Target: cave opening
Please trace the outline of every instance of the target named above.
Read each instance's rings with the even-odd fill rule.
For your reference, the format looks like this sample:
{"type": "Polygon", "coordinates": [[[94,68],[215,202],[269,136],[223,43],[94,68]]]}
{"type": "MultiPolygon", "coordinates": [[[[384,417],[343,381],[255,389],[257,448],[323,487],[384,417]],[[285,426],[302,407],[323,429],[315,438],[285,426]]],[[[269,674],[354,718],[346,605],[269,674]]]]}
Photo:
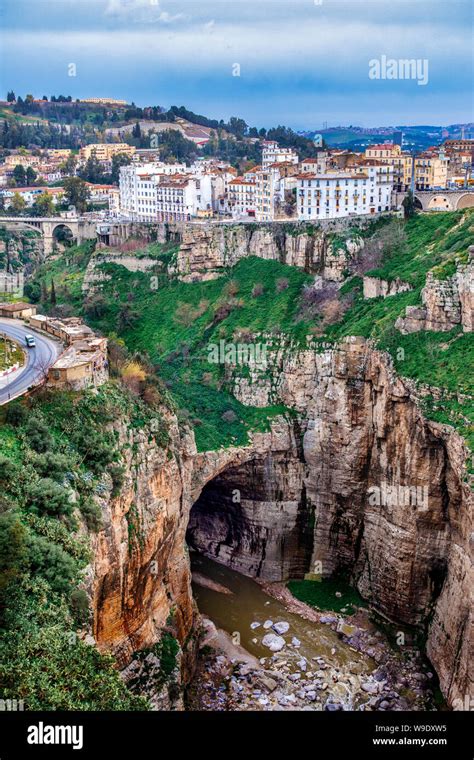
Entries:
{"type": "Polygon", "coordinates": [[[309,572],[313,546],[314,510],[308,499],[300,469],[291,462],[276,461],[270,454],[265,457],[227,468],[206,484],[191,510],[186,539],[191,550],[195,551],[250,577],[275,581],[302,578],[309,572]]]}

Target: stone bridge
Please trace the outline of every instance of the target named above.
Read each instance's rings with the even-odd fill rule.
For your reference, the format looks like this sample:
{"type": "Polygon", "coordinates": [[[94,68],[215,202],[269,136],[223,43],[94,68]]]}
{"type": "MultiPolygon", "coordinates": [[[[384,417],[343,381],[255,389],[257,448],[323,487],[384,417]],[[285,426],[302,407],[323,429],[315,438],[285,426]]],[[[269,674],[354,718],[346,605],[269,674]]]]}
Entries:
{"type": "MultiPolygon", "coordinates": [[[[414,192],[415,203],[418,208],[423,211],[454,211],[474,207],[474,189],[461,188],[457,189],[420,191],[418,190],[414,192]]],[[[395,193],[395,201],[397,209],[401,205],[406,193],[395,193]]]]}
{"type": "Polygon", "coordinates": [[[55,238],[55,234],[59,228],[65,228],[71,232],[72,236],[78,244],[90,239],[95,239],[97,235],[96,230],[96,222],[82,217],[40,217],[6,216],[0,218],[0,226],[4,226],[10,229],[32,229],[38,231],[42,237],[44,242],[44,252],[46,256],[53,252],[53,246],[55,238]]]}

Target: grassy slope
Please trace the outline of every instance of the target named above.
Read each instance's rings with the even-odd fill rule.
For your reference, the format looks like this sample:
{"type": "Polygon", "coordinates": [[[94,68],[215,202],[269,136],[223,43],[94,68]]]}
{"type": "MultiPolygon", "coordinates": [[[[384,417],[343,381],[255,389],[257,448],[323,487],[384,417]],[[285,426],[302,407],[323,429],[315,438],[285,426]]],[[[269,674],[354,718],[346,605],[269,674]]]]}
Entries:
{"type": "Polygon", "coordinates": [[[309,327],[303,323],[295,324],[295,315],[299,293],[308,276],[296,269],[277,263],[250,258],[241,261],[229,274],[210,282],[190,284],[167,280],[156,292],[150,288],[150,274],[130,273],[115,265],[107,265],[113,276],[113,282],[105,291],[113,294],[105,317],[92,323],[105,332],[116,331],[121,304],[127,301],[140,316],[131,326],[119,331],[129,348],[142,352],[146,351],[157,365],[159,374],[167,383],[178,405],[193,422],[198,446],[201,450],[218,448],[225,445],[247,443],[247,429],[265,426],[269,417],[285,411],[283,407],[256,409],[242,405],[222,387],[223,367],[208,362],[207,344],[232,339],[235,331],[245,327],[256,334],[271,330],[294,331],[302,340],[309,327]],[[213,323],[215,309],[229,298],[225,291],[231,280],[237,290],[233,297],[238,303],[228,316],[217,324],[213,323]],[[178,312],[182,304],[188,304],[202,312],[189,324],[183,324],[178,312]],[[252,287],[258,283],[264,284],[264,294],[252,298],[252,287]],[[288,279],[288,288],[278,293],[276,283],[279,278],[288,279]],[[236,420],[226,421],[221,416],[231,409],[234,413],[236,420]],[[212,375],[203,383],[203,376],[212,375]]]}

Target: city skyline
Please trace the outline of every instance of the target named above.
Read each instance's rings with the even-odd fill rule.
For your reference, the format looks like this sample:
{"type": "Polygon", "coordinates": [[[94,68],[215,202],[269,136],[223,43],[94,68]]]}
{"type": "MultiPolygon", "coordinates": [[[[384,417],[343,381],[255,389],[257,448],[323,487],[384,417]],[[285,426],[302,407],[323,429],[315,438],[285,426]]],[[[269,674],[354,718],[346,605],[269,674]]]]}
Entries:
{"type": "Polygon", "coordinates": [[[355,124],[362,126],[413,124],[441,125],[472,122],[472,59],[470,42],[471,4],[465,0],[447,4],[431,0],[423,0],[414,7],[409,2],[348,3],[343,0],[292,0],[290,17],[287,4],[278,0],[264,0],[256,6],[247,0],[225,5],[214,0],[199,3],[189,0],[83,0],[79,3],[68,0],[5,1],[2,14],[3,32],[2,91],[13,88],[19,94],[30,92],[38,96],[62,93],[77,98],[96,96],[121,98],[139,105],[181,105],[212,118],[226,119],[236,114],[257,127],[284,124],[298,130],[319,129],[325,121],[330,126],[355,124]],[[370,78],[371,61],[414,60],[425,66],[424,78],[370,78]]]}

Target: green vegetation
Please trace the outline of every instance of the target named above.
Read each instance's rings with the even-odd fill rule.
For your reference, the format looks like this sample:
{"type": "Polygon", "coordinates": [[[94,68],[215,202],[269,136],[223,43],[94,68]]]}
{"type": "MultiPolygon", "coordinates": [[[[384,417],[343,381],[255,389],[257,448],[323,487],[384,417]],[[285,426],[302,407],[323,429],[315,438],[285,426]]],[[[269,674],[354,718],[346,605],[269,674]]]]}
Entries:
{"type": "MultiPolygon", "coordinates": [[[[209,450],[232,444],[241,445],[247,442],[249,429],[267,429],[273,415],[289,413],[282,405],[260,409],[243,406],[224,386],[225,365],[209,363],[209,345],[218,345],[220,340],[248,343],[253,341],[263,343],[262,333],[287,333],[302,343],[308,331],[308,324],[297,319],[298,299],[302,286],[311,280],[303,271],[274,262],[252,257],[241,261],[230,271],[217,280],[188,284],[161,275],[132,273],[114,264],[104,265],[102,269],[113,276],[104,288],[101,316],[89,318],[92,325],[108,334],[118,331],[129,349],[148,356],[156,371],[166,384],[179,410],[180,419],[194,426],[197,444],[200,450],[209,450]],[[158,276],[159,286],[156,290],[151,287],[151,279],[158,276]],[[255,285],[262,285],[261,295],[255,293],[255,285]]],[[[150,246],[153,256],[159,255],[156,243],[150,246]]]]}
{"type": "Polygon", "coordinates": [[[132,691],[140,693],[144,689],[158,692],[166,685],[171,699],[179,694],[179,688],[176,683],[176,670],[178,666],[177,658],[180,648],[177,640],[171,633],[165,630],[158,642],[151,647],[134,653],[132,661],[140,663],[139,674],[130,680],[128,685],[132,691]],[[158,668],[156,660],[160,660],[158,668]],[[155,656],[151,659],[149,655],[155,656]]]}
{"type": "Polygon", "coordinates": [[[366,606],[364,601],[355,589],[346,582],[340,579],[324,579],[319,581],[313,580],[292,580],[287,583],[288,590],[298,599],[320,610],[328,610],[336,612],[340,612],[344,610],[346,614],[353,614],[357,607],[366,606]]]}
{"type": "MultiPolygon", "coordinates": [[[[241,260],[233,269],[223,269],[218,280],[187,284],[168,275],[168,267],[174,263],[178,246],[152,243],[145,247],[133,246],[133,255],[156,258],[156,268],[144,274],[130,272],[115,264],[105,264],[101,269],[112,277],[101,292],[89,297],[83,304],[80,288],[91,249],[87,247],[74,248],[40,268],[35,287],[46,291],[46,309],[51,309],[47,292],[54,280],[58,308],[65,309],[72,303],[77,314],[81,307],[90,324],[109,335],[120,335],[131,357],[147,358],[148,372],[162,379],[172,396],[180,420],[193,426],[200,451],[246,443],[250,429],[264,429],[274,415],[290,413],[281,406],[259,409],[243,406],[232,394],[231,375],[249,376],[248,366],[242,365],[230,372],[228,365],[209,363],[209,347],[222,341],[258,345],[272,341],[304,346],[309,333],[323,341],[336,342],[349,334],[373,339],[380,348],[390,352],[398,374],[445,390],[445,397],[435,403],[425,402],[426,413],[433,419],[453,424],[471,445],[474,431],[470,399],[459,402],[451,396],[459,391],[469,397],[473,392],[471,376],[465,369],[472,365],[472,335],[454,329],[451,333],[420,333],[404,336],[393,326],[408,306],[421,304],[421,292],[429,270],[439,279],[452,275],[458,263],[466,263],[472,238],[473,212],[462,212],[416,215],[405,221],[376,220],[366,227],[355,227],[356,234],[364,239],[365,270],[357,269],[331,297],[330,303],[317,303],[306,309],[305,300],[312,278],[300,270],[275,262],[252,257],[241,260]],[[412,290],[392,297],[363,300],[362,277],[364,273],[390,280],[398,278],[411,284],[412,290]]],[[[355,230],[329,234],[333,248],[344,248],[355,230]]],[[[265,374],[271,376],[270,365],[265,374]]]]}
{"type": "Polygon", "coordinates": [[[24,361],[24,356],[23,352],[18,344],[10,340],[5,340],[0,334],[0,371],[7,369],[18,362],[21,366],[24,361]]]}
{"type": "Polygon", "coordinates": [[[3,698],[24,699],[26,709],[125,710],[147,709],[147,701],[130,693],[121,680],[112,657],[100,654],[96,648],[85,643],[76,633],[89,621],[88,597],[81,586],[83,572],[90,559],[87,539],[78,537],[77,530],[81,521],[92,531],[101,527],[101,513],[93,497],[108,488],[106,479],[109,474],[113,484],[118,482],[121,457],[117,435],[111,430],[111,422],[125,416],[133,428],[158,420],[155,412],[118,384],[111,382],[97,392],[71,393],[44,393],[28,400],[12,403],[2,409],[3,423],[0,427],[0,674],[3,698]]]}

